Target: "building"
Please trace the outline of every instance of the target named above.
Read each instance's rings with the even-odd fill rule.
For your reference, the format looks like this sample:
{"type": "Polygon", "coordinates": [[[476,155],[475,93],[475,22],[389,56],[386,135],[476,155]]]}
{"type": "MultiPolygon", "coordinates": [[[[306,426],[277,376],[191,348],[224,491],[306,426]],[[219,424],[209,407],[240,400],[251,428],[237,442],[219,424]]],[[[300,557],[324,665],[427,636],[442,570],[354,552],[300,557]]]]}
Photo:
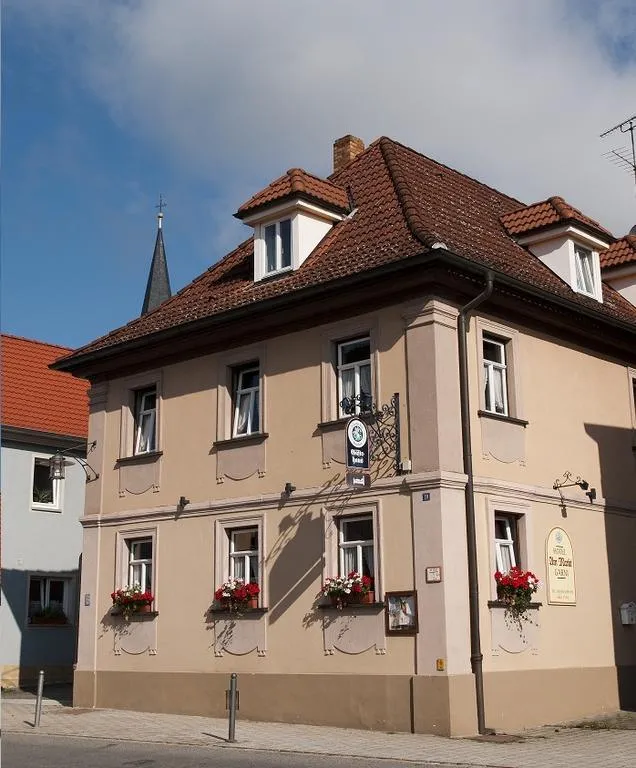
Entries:
{"type": "Polygon", "coordinates": [[[334,143],[334,173],[327,179],[293,168],[241,206],[236,214],[252,231],[246,240],[184,289],[146,314],[62,359],[55,367],[91,379],[89,436],[99,480],[87,487],[78,660],[74,692],[76,705],[223,715],[229,673],[238,672],[242,717],[454,735],[532,725],[618,708],[634,691],[636,662],[629,604],[636,599],[633,565],[636,502],[634,384],[636,377],[636,309],[628,296],[601,281],[600,258],[625,246],[602,226],[557,197],[528,206],[385,137],[366,147],[349,135],[334,143]],[[349,486],[345,464],[346,403],[354,406],[373,435],[370,485],[349,486]],[[494,573],[514,565],[536,572],[542,582],[520,630],[499,598],[494,573]],[[338,607],[316,596],[325,580],[352,570],[373,578],[374,602],[338,607]],[[215,590],[229,577],[248,577],[260,585],[257,609],[232,611],[214,600],[215,590]],[[112,612],[111,591],[136,581],[154,594],[152,610],[127,617],[112,612]]]}
{"type": "Polygon", "coordinates": [[[0,630],[2,634],[0,660],[3,687],[33,684],[40,669],[44,669],[46,682],[71,682],[76,651],[78,575],[82,540],[82,528],[79,521],[83,514],[86,476],[80,464],[69,458],[64,480],[50,479],[49,460],[57,451],[80,457],[85,455],[88,420],[87,383],[48,368],[53,361],[72,350],[3,333],[1,339],[2,371],[2,601],[0,607],[0,630]]]}

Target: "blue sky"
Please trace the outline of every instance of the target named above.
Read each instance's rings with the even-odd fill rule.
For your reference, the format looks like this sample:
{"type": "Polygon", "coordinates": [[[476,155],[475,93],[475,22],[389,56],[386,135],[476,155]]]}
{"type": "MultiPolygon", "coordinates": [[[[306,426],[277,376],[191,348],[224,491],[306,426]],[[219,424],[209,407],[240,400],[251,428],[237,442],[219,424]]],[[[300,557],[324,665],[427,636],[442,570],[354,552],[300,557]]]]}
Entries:
{"type": "Polygon", "coordinates": [[[603,130],[636,112],[636,10],[629,1],[515,3],[409,0],[397,5],[378,0],[237,2],[203,0],[5,0],[2,33],[2,330],[69,346],[79,346],[139,315],[156,231],[155,206],[160,192],[167,200],[164,233],[173,289],[180,289],[250,233],[231,215],[245,199],[292,165],[328,175],[333,139],[351,132],[370,142],[384,133],[527,202],[558,193],[620,235],[636,223],[635,191],[630,177],[602,159],[603,152],[626,143],[621,136],[604,143],[597,137],[603,130]]]}

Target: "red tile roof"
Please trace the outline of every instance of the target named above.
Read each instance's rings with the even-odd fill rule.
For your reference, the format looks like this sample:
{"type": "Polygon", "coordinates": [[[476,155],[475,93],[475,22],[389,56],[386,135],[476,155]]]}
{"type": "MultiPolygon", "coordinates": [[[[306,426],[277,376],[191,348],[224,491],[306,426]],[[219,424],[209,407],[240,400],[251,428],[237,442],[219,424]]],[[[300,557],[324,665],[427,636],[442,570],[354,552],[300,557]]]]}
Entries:
{"type": "Polygon", "coordinates": [[[600,254],[601,269],[608,269],[632,263],[636,263],[636,235],[628,235],[613,243],[606,251],[600,254]]]}
{"type": "Polygon", "coordinates": [[[306,199],[326,206],[340,212],[346,212],[349,207],[349,201],[345,190],[325,180],[308,173],[302,169],[293,168],[252,197],[240,207],[235,215],[239,218],[243,218],[259,210],[295,197],[306,199]]]}
{"type": "Polygon", "coordinates": [[[49,364],[72,351],[67,348],[2,333],[0,337],[0,352],[2,365],[1,380],[1,417],[2,427],[14,427],[86,439],[88,424],[88,382],[75,378],[69,374],[51,370],[49,364]]]}
{"type": "Polygon", "coordinates": [[[500,218],[509,235],[516,236],[526,234],[556,224],[577,223],[613,241],[613,235],[594,220],[588,217],[566,202],[563,198],[556,196],[543,201],[532,204],[506,214],[500,218]]]}
{"type": "Polygon", "coordinates": [[[351,192],[355,214],[336,224],[299,269],[272,281],[253,282],[253,240],[248,239],[154,311],[92,342],[70,356],[69,362],[89,353],[140,339],[145,336],[243,307],[268,299],[363,272],[422,253],[437,242],[443,243],[451,252],[529,285],[606,318],[636,324],[636,308],[611,288],[604,285],[603,303],[576,293],[551,270],[508,235],[500,219],[520,210],[520,202],[383,136],[374,142],[347,166],[329,179],[331,185],[351,192]]]}

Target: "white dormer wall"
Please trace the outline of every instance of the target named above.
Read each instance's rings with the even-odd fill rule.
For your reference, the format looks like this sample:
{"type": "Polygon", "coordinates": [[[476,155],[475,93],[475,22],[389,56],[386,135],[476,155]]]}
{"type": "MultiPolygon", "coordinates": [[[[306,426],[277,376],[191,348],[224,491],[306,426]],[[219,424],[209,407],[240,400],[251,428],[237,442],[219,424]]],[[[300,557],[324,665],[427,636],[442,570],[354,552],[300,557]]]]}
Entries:
{"type": "Polygon", "coordinates": [[[330,230],[335,222],[343,220],[344,216],[322,208],[306,201],[296,199],[244,218],[244,222],[254,228],[254,282],[285,272],[297,270],[304,262],[330,230]],[[269,225],[286,219],[291,219],[291,266],[275,272],[267,272],[265,237],[265,227],[269,225]]]}
{"type": "Polygon", "coordinates": [[[630,263],[621,268],[611,270],[608,274],[604,274],[604,280],[617,291],[626,299],[636,306],[636,263],[630,263]]]}
{"type": "Polygon", "coordinates": [[[590,296],[601,303],[603,302],[599,252],[608,248],[608,243],[573,226],[564,226],[557,229],[553,229],[519,238],[518,243],[525,246],[576,292],[590,296]],[[576,246],[585,248],[592,253],[594,291],[592,295],[580,290],[577,284],[576,257],[576,246]]]}

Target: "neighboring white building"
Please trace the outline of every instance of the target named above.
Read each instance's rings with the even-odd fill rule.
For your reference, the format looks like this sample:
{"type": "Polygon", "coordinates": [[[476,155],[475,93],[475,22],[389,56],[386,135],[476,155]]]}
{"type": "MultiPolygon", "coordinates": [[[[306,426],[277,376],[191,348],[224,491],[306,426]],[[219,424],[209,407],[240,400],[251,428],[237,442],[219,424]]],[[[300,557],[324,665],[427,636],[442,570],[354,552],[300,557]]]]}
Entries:
{"type": "Polygon", "coordinates": [[[49,364],[69,351],[65,348],[2,334],[2,569],[0,617],[0,665],[3,687],[29,684],[36,680],[38,669],[44,669],[47,683],[71,681],[76,650],[79,571],[81,553],[82,529],[78,519],[83,515],[86,476],[79,462],[67,459],[64,479],[55,481],[49,478],[49,459],[57,451],[69,451],[71,456],[85,456],[88,412],[87,384],[66,374],[50,370],[49,364]]]}

